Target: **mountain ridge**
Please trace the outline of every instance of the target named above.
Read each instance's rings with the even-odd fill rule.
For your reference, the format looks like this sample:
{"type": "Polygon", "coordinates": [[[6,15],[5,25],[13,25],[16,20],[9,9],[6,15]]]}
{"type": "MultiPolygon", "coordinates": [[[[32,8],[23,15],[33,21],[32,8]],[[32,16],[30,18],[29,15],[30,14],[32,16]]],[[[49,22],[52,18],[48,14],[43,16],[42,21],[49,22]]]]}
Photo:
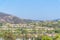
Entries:
{"type": "Polygon", "coordinates": [[[1,12],[0,13],[0,22],[3,23],[13,23],[14,24],[25,23],[23,20],[18,17],[8,14],[1,12]]]}
{"type": "MultiPolygon", "coordinates": [[[[10,23],[14,24],[25,23],[36,22],[45,22],[42,20],[36,20],[26,19],[22,19],[16,16],[9,14],[5,14],[7,13],[0,12],[0,23],[10,23]]],[[[58,21],[60,19],[55,19],[57,20],[49,20],[52,21],[58,21]]]]}

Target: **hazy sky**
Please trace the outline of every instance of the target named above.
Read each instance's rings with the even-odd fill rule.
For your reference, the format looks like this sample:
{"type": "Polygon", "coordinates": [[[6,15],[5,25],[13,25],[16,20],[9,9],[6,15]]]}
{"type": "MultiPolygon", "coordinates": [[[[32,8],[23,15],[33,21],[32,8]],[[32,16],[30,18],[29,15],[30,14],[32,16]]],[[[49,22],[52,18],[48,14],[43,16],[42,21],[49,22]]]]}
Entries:
{"type": "Polygon", "coordinates": [[[60,18],[60,0],[0,0],[0,12],[3,12],[11,14],[17,16],[21,18],[31,19],[38,20],[49,20],[56,19],[60,18]]]}

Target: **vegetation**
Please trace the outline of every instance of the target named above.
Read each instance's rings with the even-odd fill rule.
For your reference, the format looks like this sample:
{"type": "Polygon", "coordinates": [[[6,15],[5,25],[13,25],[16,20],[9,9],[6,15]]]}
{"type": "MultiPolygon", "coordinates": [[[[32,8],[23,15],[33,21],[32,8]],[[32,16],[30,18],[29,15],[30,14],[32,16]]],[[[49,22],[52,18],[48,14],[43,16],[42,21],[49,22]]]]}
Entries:
{"type": "Polygon", "coordinates": [[[33,22],[29,23],[25,24],[27,23],[23,24],[16,24],[4,23],[6,24],[0,23],[0,38],[3,38],[5,40],[16,40],[18,38],[24,40],[29,40],[27,39],[36,40],[60,40],[60,21],[55,22],[57,21],[47,21],[49,22],[44,21],[42,22],[33,22]]]}

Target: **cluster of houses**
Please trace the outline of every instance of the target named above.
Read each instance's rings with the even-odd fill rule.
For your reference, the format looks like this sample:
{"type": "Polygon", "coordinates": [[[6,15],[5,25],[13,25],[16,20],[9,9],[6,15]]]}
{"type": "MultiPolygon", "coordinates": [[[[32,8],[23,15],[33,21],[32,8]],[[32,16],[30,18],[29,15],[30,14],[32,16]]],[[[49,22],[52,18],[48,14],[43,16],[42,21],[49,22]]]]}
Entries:
{"type": "MultiPolygon", "coordinates": [[[[44,27],[37,26],[29,24],[12,24],[8,23],[0,27],[0,30],[12,30],[12,32],[16,32],[14,31],[18,28],[28,28],[26,30],[30,31],[34,29],[37,30],[54,30],[54,28],[44,27]],[[34,26],[35,26],[35,27],[34,28],[34,26]]],[[[48,36],[52,36],[54,34],[50,34],[46,33],[48,36]]]]}

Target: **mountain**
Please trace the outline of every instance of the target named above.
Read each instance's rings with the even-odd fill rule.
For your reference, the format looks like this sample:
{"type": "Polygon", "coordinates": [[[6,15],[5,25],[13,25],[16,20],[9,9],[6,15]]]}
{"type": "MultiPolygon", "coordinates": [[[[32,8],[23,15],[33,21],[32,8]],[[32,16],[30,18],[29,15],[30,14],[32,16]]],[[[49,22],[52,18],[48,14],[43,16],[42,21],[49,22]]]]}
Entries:
{"type": "Polygon", "coordinates": [[[22,19],[18,17],[8,14],[0,12],[0,23],[11,23],[16,24],[23,23],[32,22],[32,20],[24,19],[22,19]]]}
{"type": "MultiPolygon", "coordinates": [[[[31,20],[31,19],[22,19],[16,16],[18,16],[10,15],[10,14],[6,14],[6,13],[0,12],[0,23],[12,23],[12,24],[19,24],[19,23],[42,22],[43,23],[44,21],[43,20],[31,20]]],[[[56,20],[50,20],[49,22],[53,21],[54,22],[60,21],[60,19],[56,19],[56,20]]],[[[45,22],[46,22],[46,21],[45,22]]]]}

